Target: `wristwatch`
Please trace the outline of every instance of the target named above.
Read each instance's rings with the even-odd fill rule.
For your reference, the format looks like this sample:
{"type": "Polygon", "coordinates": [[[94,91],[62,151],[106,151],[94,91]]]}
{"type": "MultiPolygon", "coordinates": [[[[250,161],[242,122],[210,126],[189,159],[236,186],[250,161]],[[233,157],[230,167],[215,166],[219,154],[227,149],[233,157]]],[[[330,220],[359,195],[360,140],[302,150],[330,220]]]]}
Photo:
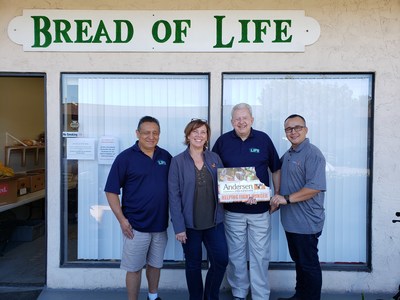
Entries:
{"type": "Polygon", "coordinates": [[[284,199],[286,200],[287,204],[291,204],[290,199],[290,195],[284,195],[284,199]]]}

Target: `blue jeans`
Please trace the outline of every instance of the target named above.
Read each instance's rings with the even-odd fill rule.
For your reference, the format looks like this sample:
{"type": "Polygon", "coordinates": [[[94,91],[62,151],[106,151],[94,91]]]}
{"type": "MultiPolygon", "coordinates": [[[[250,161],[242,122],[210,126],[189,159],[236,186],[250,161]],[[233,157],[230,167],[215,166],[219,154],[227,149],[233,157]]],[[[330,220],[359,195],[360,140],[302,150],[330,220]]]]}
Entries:
{"type": "Polygon", "coordinates": [[[322,274],[318,254],[318,239],[321,234],[321,232],[314,234],[300,234],[285,232],[287,238],[290,255],[295,264],[296,270],[296,291],[295,296],[300,299],[309,300],[320,300],[322,283],[322,274]]]}
{"type": "Polygon", "coordinates": [[[191,300],[218,300],[220,287],[223,279],[228,261],[228,251],[225,236],[225,232],[223,223],[221,223],[216,226],[209,229],[203,230],[186,229],[186,233],[187,237],[186,244],[182,244],[185,255],[185,264],[186,278],[190,299],[191,300]],[[202,253],[202,243],[204,243],[210,264],[207,274],[203,293],[203,282],[201,273],[202,253]]]}

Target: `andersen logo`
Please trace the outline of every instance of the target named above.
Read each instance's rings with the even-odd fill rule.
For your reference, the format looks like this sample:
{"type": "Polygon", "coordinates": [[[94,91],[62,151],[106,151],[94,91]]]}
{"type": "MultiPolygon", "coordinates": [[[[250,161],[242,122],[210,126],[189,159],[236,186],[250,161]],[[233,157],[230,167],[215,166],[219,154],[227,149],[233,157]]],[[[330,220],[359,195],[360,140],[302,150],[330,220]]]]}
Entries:
{"type": "Polygon", "coordinates": [[[253,190],[253,185],[251,184],[238,184],[236,183],[232,184],[228,184],[226,183],[222,185],[222,190],[225,191],[230,191],[228,190],[235,191],[241,191],[246,190],[244,191],[249,191],[253,190]]]}
{"type": "Polygon", "coordinates": [[[262,11],[256,10],[234,11],[101,11],[69,10],[24,10],[22,16],[16,17],[9,23],[8,34],[11,40],[18,44],[22,44],[24,51],[90,51],[151,52],[303,52],[306,45],[310,45],[318,40],[320,33],[320,27],[317,21],[310,17],[306,17],[304,11],[295,10],[281,11],[262,11]]]}

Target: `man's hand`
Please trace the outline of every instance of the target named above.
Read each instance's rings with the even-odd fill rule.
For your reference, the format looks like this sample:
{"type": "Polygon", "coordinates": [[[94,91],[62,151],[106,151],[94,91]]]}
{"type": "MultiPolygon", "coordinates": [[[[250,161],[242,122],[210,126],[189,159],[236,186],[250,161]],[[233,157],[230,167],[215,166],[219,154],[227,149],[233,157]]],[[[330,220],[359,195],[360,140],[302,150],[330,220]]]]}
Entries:
{"type": "Polygon", "coordinates": [[[275,194],[272,198],[270,202],[271,206],[272,207],[276,207],[276,209],[278,209],[280,205],[286,205],[287,203],[285,199],[282,195],[275,194]]]}
{"type": "Polygon", "coordinates": [[[276,205],[271,199],[270,204],[270,214],[272,214],[279,209],[279,205],[276,205]]]}
{"type": "Polygon", "coordinates": [[[123,235],[130,239],[133,239],[134,235],[134,232],[132,227],[128,220],[125,218],[120,224],[122,231],[123,235]]]}
{"type": "Polygon", "coordinates": [[[243,202],[249,205],[257,204],[257,200],[255,198],[251,197],[249,197],[247,201],[243,202]]]}

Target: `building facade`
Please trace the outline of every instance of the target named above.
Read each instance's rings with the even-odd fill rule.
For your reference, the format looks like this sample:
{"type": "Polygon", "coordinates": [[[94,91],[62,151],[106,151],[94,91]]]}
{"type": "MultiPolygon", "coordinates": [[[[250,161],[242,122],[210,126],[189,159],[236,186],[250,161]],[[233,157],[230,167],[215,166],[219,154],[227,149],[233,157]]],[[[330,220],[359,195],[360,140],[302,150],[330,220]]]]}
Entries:
{"type": "MultiPolygon", "coordinates": [[[[109,152],[98,150],[111,144],[113,152],[121,151],[133,142],[135,126],[142,113],[154,114],[161,122],[161,143],[175,155],[182,149],[184,124],[192,117],[207,118],[212,128],[212,145],[221,133],[230,130],[230,107],[239,102],[249,102],[255,109],[255,128],[269,132],[281,156],[290,145],[283,138],[283,121],[289,113],[303,113],[308,121],[311,140],[322,149],[327,159],[328,188],[326,205],[327,223],[320,243],[323,266],[323,290],[327,292],[384,292],[396,290],[400,281],[400,226],[391,222],[400,209],[398,177],[400,164],[391,159],[400,147],[397,131],[392,128],[396,123],[400,101],[400,4],[399,0],[383,1],[254,1],[250,2],[214,1],[134,1],[60,1],[54,2],[33,0],[18,2],[0,0],[0,74],[39,74],[45,78],[46,186],[47,287],[52,288],[112,288],[125,286],[124,273],[117,267],[120,239],[116,225],[102,195],[102,187],[110,162],[109,152]],[[77,237],[76,244],[68,243],[67,231],[74,227],[77,237]],[[67,176],[73,177],[78,186],[76,194],[67,192],[77,189],[67,176]],[[78,224],[76,229],[69,220],[70,214],[78,224]],[[76,201],[76,209],[72,208],[72,198],[76,201]],[[97,181],[92,183],[94,173],[97,181]]],[[[295,273],[291,265],[278,217],[274,215],[273,258],[270,273],[271,289],[288,290],[294,287],[295,273]]],[[[183,259],[180,249],[173,244],[174,235],[170,231],[170,243],[160,283],[161,288],[186,288],[184,270],[179,267],[183,259]]]]}

